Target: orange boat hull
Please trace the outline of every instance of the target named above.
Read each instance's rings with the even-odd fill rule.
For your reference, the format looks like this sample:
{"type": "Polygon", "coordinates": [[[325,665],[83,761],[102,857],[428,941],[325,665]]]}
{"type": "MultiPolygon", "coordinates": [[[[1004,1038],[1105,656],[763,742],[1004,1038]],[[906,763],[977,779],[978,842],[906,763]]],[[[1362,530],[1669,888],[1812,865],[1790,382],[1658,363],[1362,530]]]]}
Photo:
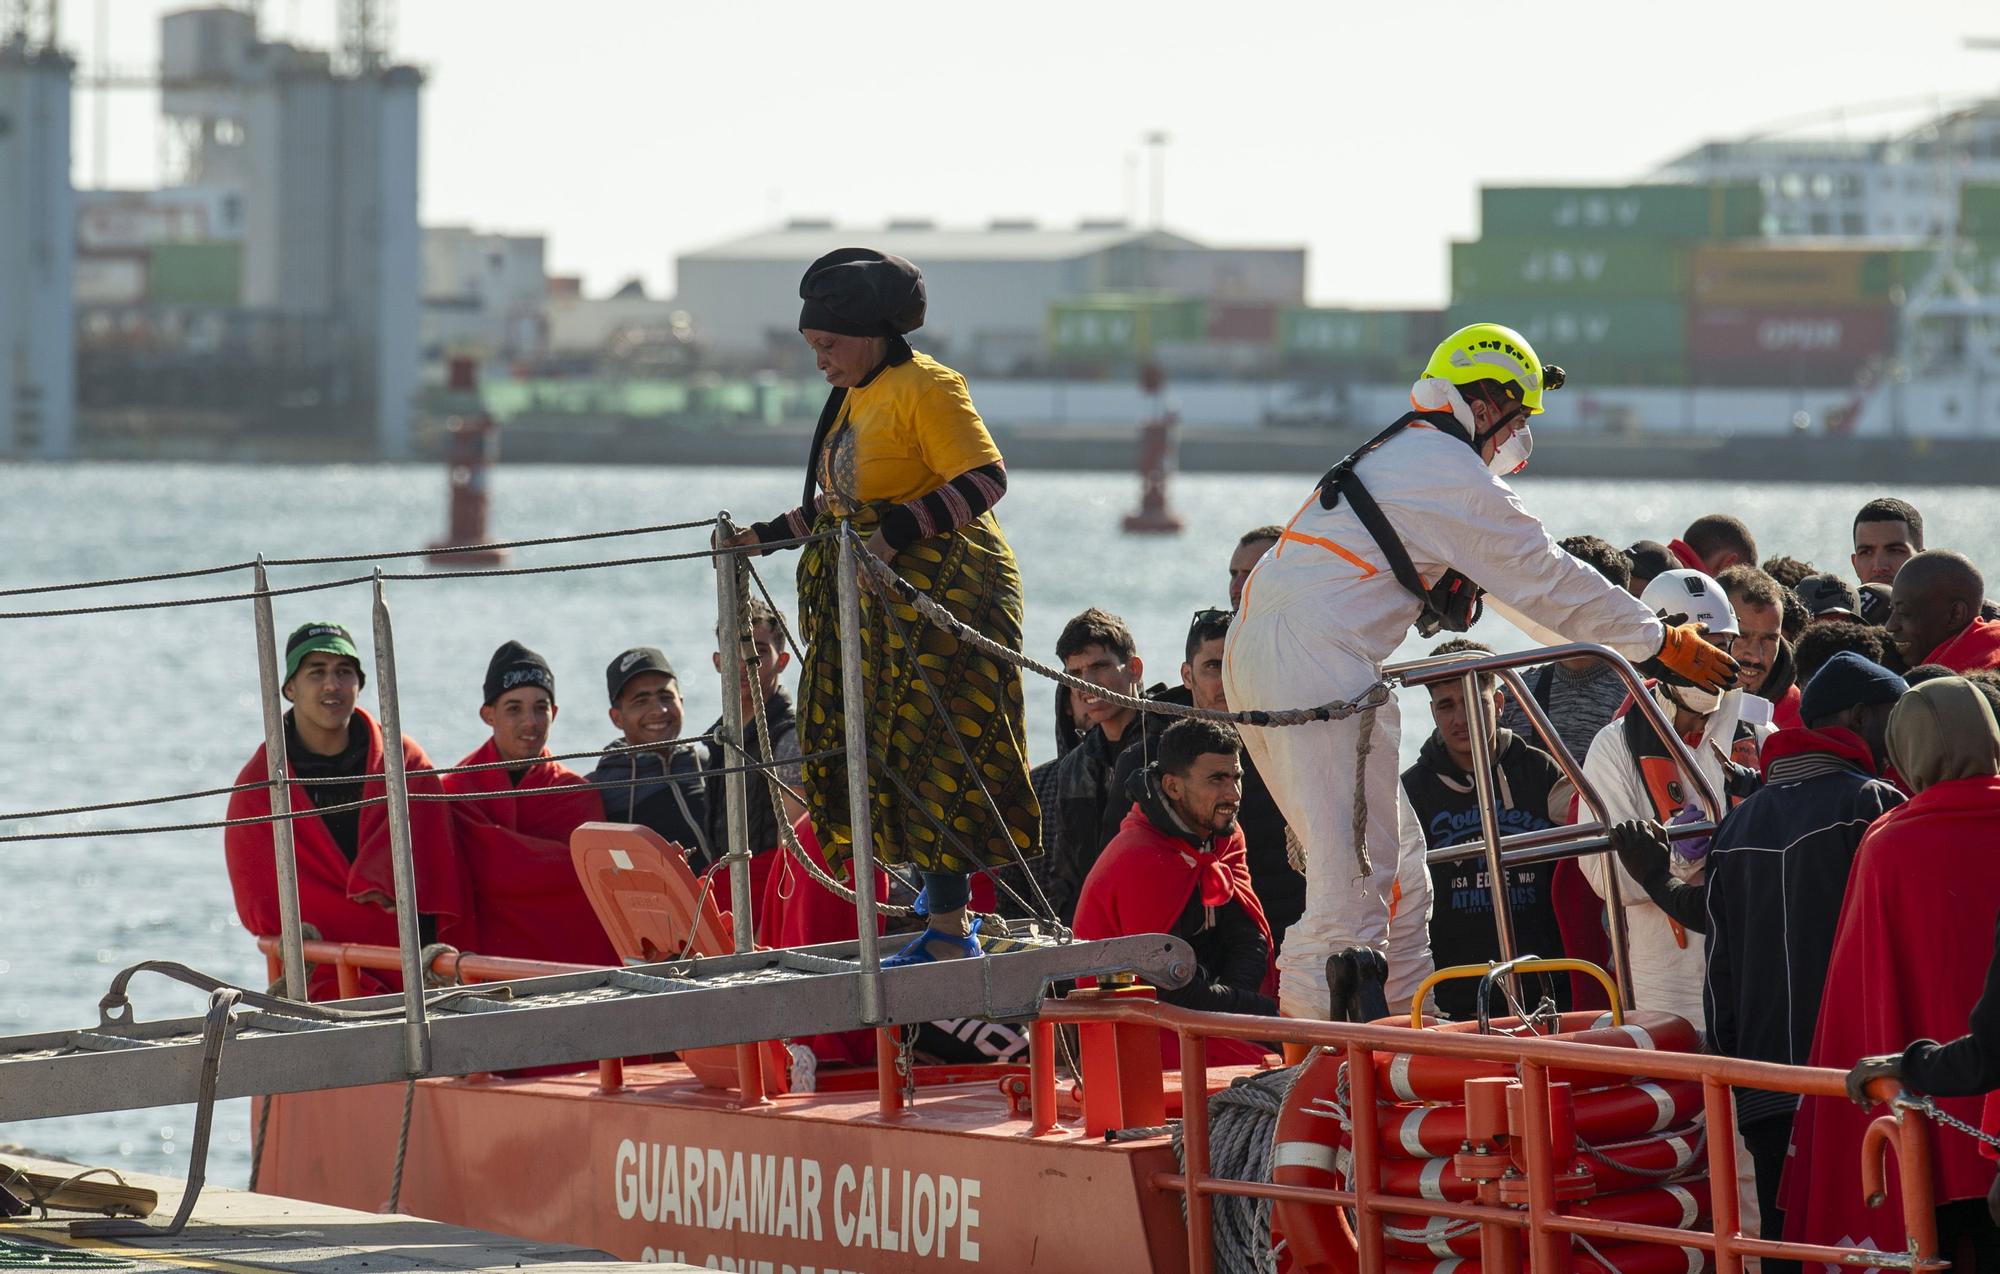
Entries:
{"type": "MultiPolygon", "coordinates": [[[[733,1095],[702,1088],[678,1065],[629,1066],[625,1091],[601,1093],[594,1074],[528,1079],[426,1080],[416,1090],[399,1211],[495,1232],[599,1248],[629,1260],[669,1261],[762,1274],[888,1274],[985,1269],[1055,1271],[1185,1270],[1187,1240],[1176,1194],[1152,1187],[1152,1174],[1177,1170],[1165,1138],[1108,1144],[1065,1129],[1034,1139],[992,1079],[925,1090],[909,1112],[883,1117],[872,1084],[864,1091],[789,1096],[751,1110],[737,1106],[733,1095]]],[[[259,1190],[364,1210],[380,1210],[390,1193],[403,1091],[393,1084],[274,1098],[259,1180],[259,1190]]]]}

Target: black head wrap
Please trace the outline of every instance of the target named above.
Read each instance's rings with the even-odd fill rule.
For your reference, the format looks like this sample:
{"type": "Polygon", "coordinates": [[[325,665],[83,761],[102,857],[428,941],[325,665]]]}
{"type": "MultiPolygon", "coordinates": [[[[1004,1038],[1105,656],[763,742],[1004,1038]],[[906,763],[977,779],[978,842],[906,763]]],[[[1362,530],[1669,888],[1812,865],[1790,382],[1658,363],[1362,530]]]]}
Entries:
{"type": "MultiPolygon", "coordinates": [[[[920,269],[908,260],[870,248],[844,247],[822,256],[808,267],[798,288],[803,303],[798,327],[850,336],[887,338],[883,366],[901,365],[914,356],[904,335],[922,326],[926,312],[926,289],[920,269]]],[[[821,453],[847,392],[844,388],[834,388],[822,409],[811,444],[801,505],[809,512],[813,508],[815,482],[821,453]]],[[[866,378],[872,381],[880,366],[866,378]]]]}
{"type": "Polygon", "coordinates": [[[798,328],[869,337],[900,337],[922,326],[926,310],[926,291],[921,271],[908,260],[868,248],[846,247],[822,256],[808,268],[798,288],[803,304],[798,328]]]}

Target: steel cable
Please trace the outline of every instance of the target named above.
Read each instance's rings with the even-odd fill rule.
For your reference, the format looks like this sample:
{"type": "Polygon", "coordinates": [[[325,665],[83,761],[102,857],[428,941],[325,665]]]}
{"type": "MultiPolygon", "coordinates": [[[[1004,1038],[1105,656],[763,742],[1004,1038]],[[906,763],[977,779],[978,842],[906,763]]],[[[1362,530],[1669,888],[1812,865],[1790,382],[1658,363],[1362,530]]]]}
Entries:
{"type": "MultiPolygon", "coordinates": [[[[716,525],[715,517],[697,520],[641,527],[422,549],[307,557],[263,559],[266,567],[291,567],[440,556],[676,531],[716,525]]],[[[258,563],[254,559],[214,566],[50,585],[26,586],[0,589],[0,597],[39,595],[196,578],[252,569],[258,563]]]]}

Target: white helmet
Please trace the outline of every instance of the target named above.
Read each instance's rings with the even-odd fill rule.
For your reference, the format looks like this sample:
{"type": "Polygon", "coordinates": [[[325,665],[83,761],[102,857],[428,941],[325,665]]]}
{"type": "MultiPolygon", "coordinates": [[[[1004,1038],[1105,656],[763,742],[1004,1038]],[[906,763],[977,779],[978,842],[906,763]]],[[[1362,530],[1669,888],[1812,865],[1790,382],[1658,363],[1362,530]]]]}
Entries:
{"type": "Polygon", "coordinates": [[[1653,579],[1640,596],[1641,603],[1656,614],[1668,618],[1684,614],[1689,622],[1705,625],[1709,635],[1737,635],[1739,631],[1735,614],[1726,593],[1714,578],[1698,570],[1678,569],[1664,572],[1653,579]]]}

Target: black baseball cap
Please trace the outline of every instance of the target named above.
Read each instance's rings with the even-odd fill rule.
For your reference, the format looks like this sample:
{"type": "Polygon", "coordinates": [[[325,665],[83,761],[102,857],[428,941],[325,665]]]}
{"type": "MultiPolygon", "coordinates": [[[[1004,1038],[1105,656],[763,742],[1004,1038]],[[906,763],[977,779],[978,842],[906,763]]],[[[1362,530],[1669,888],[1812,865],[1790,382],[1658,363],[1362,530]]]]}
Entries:
{"type": "Polygon", "coordinates": [[[1794,589],[1809,615],[1815,618],[1830,614],[1843,613],[1860,618],[1862,604],[1854,586],[1841,577],[1830,573],[1822,573],[1802,579],[1794,589]]]}
{"type": "Polygon", "coordinates": [[[626,650],[612,660],[606,670],[607,689],[610,703],[615,706],[625,685],[634,677],[649,672],[662,673],[677,683],[677,675],[662,651],[654,647],[637,647],[626,650]]]}

